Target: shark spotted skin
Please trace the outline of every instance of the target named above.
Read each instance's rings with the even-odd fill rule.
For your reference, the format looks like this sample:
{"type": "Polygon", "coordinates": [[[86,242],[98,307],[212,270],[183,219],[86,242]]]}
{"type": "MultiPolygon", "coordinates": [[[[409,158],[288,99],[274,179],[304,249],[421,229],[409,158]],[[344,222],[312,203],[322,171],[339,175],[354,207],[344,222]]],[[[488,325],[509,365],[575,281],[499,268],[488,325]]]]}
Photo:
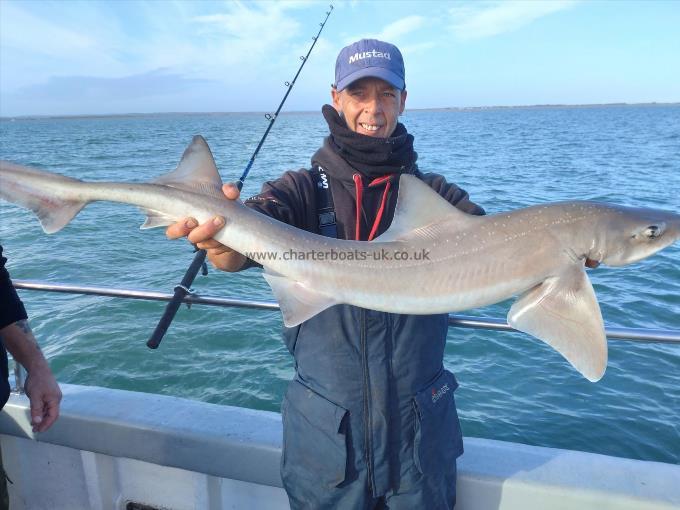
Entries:
{"type": "Polygon", "coordinates": [[[508,324],[551,345],[591,382],[602,378],[607,364],[607,348],[601,311],[584,267],[586,259],[616,267],[642,260],[680,239],[680,215],[671,212],[582,201],[540,205],[505,213],[478,217],[462,213],[413,176],[402,175],[394,218],[389,230],[371,242],[332,239],[301,230],[247,208],[239,201],[227,200],[220,191],[222,183],[208,145],[202,137],[195,136],[176,169],[149,183],[86,182],[4,161],[0,162],[0,198],[34,211],[47,234],[61,230],[89,202],[101,200],[138,205],[148,215],[142,228],[166,226],[190,215],[202,223],[220,214],[227,222],[214,238],[244,254],[270,254],[257,259],[265,268],[265,276],[279,302],[286,326],[294,326],[334,304],[345,303],[385,312],[419,314],[454,312],[492,304],[518,295],[508,314],[508,324]],[[285,257],[293,252],[306,257],[285,257]]]}

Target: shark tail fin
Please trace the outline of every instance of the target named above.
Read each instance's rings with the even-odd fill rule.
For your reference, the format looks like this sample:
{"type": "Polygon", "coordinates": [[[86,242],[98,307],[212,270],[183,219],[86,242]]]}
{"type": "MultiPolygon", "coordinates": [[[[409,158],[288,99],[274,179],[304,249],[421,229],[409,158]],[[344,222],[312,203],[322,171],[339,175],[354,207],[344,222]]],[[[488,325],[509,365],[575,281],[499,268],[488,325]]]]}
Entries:
{"type": "Polygon", "coordinates": [[[81,199],[78,194],[73,192],[73,185],[81,183],[82,181],[64,176],[14,164],[6,161],[0,161],[0,198],[33,211],[40,221],[43,229],[48,234],[57,232],[67,225],[89,201],[81,199]]]}

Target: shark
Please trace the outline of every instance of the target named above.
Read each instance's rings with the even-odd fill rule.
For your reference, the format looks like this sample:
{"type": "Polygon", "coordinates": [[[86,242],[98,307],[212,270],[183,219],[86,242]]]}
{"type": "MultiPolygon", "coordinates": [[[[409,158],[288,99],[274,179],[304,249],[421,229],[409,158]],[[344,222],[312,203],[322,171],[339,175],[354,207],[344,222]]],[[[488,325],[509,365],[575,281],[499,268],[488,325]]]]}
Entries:
{"type": "Polygon", "coordinates": [[[67,225],[86,204],[95,201],[110,201],[139,206],[147,216],[142,228],[163,227],[190,216],[202,223],[220,214],[226,223],[214,238],[257,261],[279,304],[285,326],[295,326],[333,305],[343,303],[386,312],[409,314],[450,313],[488,305],[516,297],[507,315],[509,325],[546,342],[591,382],[601,379],[607,366],[607,344],[601,310],[585,269],[587,259],[610,266],[622,266],[642,260],[680,239],[680,214],[648,208],[634,208],[588,201],[569,201],[543,204],[479,217],[461,212],[413,175],[401,175],[393,222],[384,233],[370,242],[333,239],[299,229],[251,209],[238,200],[227,200],[221,192],[222,181],[205,138],[195,135],[175,169],[147,183],[89,182],[0,160],[0,198],[34,211],[46,233],[55,233],[67,225]]]}

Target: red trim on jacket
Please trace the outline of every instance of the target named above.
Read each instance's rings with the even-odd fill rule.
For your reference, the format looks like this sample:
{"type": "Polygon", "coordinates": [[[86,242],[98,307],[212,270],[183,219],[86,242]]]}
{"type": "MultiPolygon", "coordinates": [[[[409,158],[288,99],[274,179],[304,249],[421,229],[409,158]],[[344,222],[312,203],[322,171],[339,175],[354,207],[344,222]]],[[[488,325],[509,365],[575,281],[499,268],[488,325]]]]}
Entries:
{"type": "MultiPolygon", "coordinates": [[[[367,186],[372,187],[386,183],[382,196],[380,205],[367,240],[370,241],[374,238],[380,224],[385,208],[389,191],[391,187],[391,181],[394,174],[388,174],[372,180],[367,186]]],[[[360,241],[361,225],[361,214],[363,195],[363,181],[360,174],[356,173],[353,176],[356,192],[356,214],[355,239],[360,241]]]]}

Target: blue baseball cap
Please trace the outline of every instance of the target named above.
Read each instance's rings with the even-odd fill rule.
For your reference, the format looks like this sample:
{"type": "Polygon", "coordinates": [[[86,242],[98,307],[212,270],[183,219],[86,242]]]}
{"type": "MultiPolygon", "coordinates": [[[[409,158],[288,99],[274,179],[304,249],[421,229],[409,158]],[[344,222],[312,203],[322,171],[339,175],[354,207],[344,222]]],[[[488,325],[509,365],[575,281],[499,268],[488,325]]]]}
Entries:
{"type": "Polygon", "coordinates": [[[335,87],[339,92],[356,80],[367,77],[375,77],[383,80],[400,90],[405,89],[405,71],[403,58],[398,48],[392,44],[374,39],[362,39],[343,48],[337,58],[335,72],[335,87]]]}

